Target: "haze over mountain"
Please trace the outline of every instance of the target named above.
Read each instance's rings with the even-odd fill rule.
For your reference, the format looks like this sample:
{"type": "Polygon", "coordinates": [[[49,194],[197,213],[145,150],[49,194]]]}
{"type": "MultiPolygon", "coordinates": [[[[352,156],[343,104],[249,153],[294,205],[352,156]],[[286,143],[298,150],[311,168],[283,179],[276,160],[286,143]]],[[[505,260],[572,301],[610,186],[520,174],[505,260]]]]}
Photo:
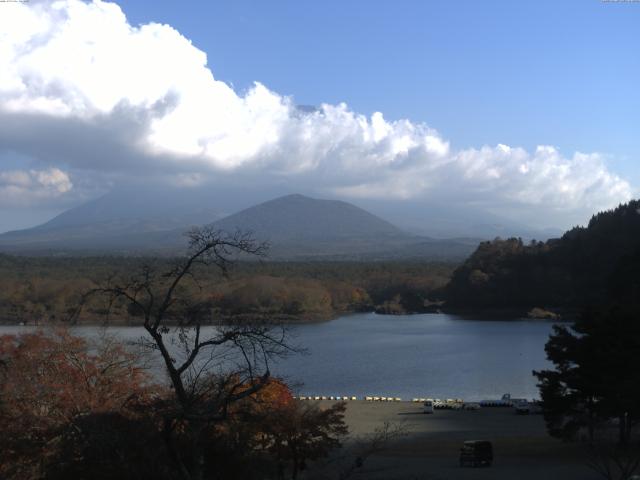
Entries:
{"type": "Polygon", "coordinates": [[[436,240],[407,233],[394,225],[362,209],[344,201],[314,199],[298,194],[293,194],[278,198],[244,210],[213,223],[215,227],[225,231],[246,230],[252,231],[255,237],[269,241],[271,245],[270,255],[275,258],[349,258],[353,259],[388,258],[464,258],[477,242],[454,240],[436,240]]]}
{"type": "Polygon", "coordinates": [[[10,251],[70,250],[113,250],[151,248],[158,247],[154,233],[171,231],[175,229],[186,230],[191,226],[205,224],[223,216],[219,203],[209,206],[210,197],[201,192],[195,191],[189,196],[182,195],[171,189],[155,189],[125,188],[115,190],[101,197],[66,211],[47,222],[29,229],[8,232],[0,236],[0,247],[10,251]]]}
{"type": "Polygon", "coordinates": [[[121,190],[67,211],[52,220],[34,228],[0,234],[0,249],[6,252],[31,253],[73,253],[170,254],[181,252],[185,245],[184,232],[192,226],[210,224],[219,229],[232,232],[236,230],[251,231],[257,239],[268,241],[271,245],[270,257],[278,259],[298,259],[321,258],[338,259],[407,258],[460,259],[470,254],[478,240],[437,240],[409,233],[363,209],[346,202],[335,200],[319,200],[296,194],[280,197],[224,216],[224,208],[238,200],[227,197],[227,206],[221,202],[212,202],[212,192],[204,192],[173,203],[175,192],[170,191],[147,193],[144,197],[121,190]]]}
{"type": "Polygon", "coordinates": [[[256,236],[274,242],[308,241],[346,239],[354,237],[392,238],[407,237],[406,233],[390,223],[358,207],[344,201],[314,199],[298,194],[293,194],[274,199],[241,211],[215,222],[215,226],[227,231],[242,230],[252,230],[256,236]]]}
{"type": "Polygon", "coordinates": [[[479,238],[486,239],[518,237],[528,240],[532,239],[543,240],[560,236],[564,230],[551,228],[536,228],[521,222],[515,221],[473,206],[466,205],[462,206],[450,203],[433,201],[426,204],[420,202],[408,200],[396,201],[369,200],[360,202],[361,206],[374,213],[390,220],[396,225],[404,230],[415,234],[436,238],[479,238]]]}

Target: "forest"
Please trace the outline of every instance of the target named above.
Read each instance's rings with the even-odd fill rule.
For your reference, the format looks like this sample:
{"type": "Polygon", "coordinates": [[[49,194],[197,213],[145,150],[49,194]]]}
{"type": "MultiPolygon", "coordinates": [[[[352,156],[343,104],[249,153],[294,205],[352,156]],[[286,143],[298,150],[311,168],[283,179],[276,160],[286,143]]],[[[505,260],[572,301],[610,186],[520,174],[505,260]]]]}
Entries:
{"type": "Polygon", "coordinates": [[[492,308],[512,308],[524,312],[535,307],[552,309],[581,311],[585,308],[612,303],[634,304],[640,296],[640,279],[636,276],[640,265],[640,201],[635,200],[614,209],[595,214],[586,227],[576,227],[568,231],[560,238],[542,242],[532,241],[526,244],[520,238],[502,239],[482,243],[478,248],[454,273],[444,292],[447,306],[452,309],[459,308],[487,309],[492,308]]]}
{"type": "MultiPolygon", "coordinates": [[[[207,301],[211,321],[242,315],[276,317],[280,321],[311,321],[327,319],[345,313],[371,311],[393,314],[422,312],[428,309],[433,296],[448,282],[456,265],[449,263],[411,262],[296,262],[247,261],[234,264],[226,276],[216,270],[200,269],[198,283],[191,282],[186,287],[195,296],[207,301]]],[[[85,293],[109,281],[126,278],[144,266],[157,271],[168,267],[176,260],[134,257],[29,257],[0,255],[0,323],[41,324],[63,322],[72,319],[81,323],[99,323],[104,321],[109,306],[103,298],[92,298],[85,302],[79,316],[77,311],[85,293]]],[[[139,324],[138,313],[122,304],[110,305],[110,323],[139,324]]]]}
{"type": "MultiPolygon", "coordinates": [[[[207,302],[210,321],[245,315],[275,317],[280,321],[311,321],[328,319],[344,313],[371,311],[389,314],[417,313],[431,311],[437,306],[445,311],[505,309],[522,315],[536,307],[561,312],[578,312],[587,307],[617,301],[631,302],[640,297],[639,279],[634,274],[640,266],[640,200],[594,215],[586,227],[575,227],[558,239],[524,242],[520,237],[482,242],[474,253],[461,265],[444,262],[408,261],[384,262],[319,262],[238,261],[225,276],[217,270],[199,271],[200,282],[186,285],[192,294],[207,302]]],[[[52,323],[68,320],[75,315],[85,292],[113,279],[122,279],[143,267],[160,270],[179,259],[112,256],[90,257],[31,257],[0,255],[0,322],[33,324],[52,323]]],[[[103,300],[92,299],[84,304],[81,314],[75,318],[78,322],[95,323],[103,321],[108,307],[103,300]]],[[[138,322],[136,311],[117,304],[110,306],[110,321],[131,324],[138,322]]]]}

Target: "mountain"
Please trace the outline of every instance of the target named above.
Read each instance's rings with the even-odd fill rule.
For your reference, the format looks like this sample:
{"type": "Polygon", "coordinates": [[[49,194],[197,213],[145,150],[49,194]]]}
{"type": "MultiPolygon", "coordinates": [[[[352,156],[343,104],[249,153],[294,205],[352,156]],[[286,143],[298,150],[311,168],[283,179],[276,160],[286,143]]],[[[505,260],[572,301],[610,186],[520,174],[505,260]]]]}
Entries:
{"type": "Polygon", "coordinates": [[[563,229],[547,228],[536,228],[495,214],[473,205],[455,205],[444,202],[404,199],[400,201],[367,199],[359,201],[358,205],[384,218],[391,219],[395,225],[408,232],[433,238],[479,238],[488,240],[498,237],[504,238],[515,237],[526,239],[546,240],[550,238],[556,238],[562,235],[563,229]]]}
{"type": "Polygon", "coordinates": [[[263,239],[271,244],[270,254],[272,258],[293,259],[325,258],[330,259],[390,259],[419,257],[423,258],[458,259],[467,255],[478,242],[459,240],[436,240],[407,233],[383,219],[349,203],[335,200],[319,200],[296,194],[292,194],[259,204],[214,222],[211,226],[227,231],[243,230],[252,232],[256,238],[263,239]]]}
{"type": "Polygon", "coordinates": [[[253,231],[256,236],[277,243],[283,242],[288,243],[302,241],[338,241],[358,237],[369,237],[376,239],[406,237],[406,233],[390,223],[362,209],[344,201],[314,199],[298,194],[293,194],[274,199],[243,210],[213,223],[215,227],[223,230],[232,231],[237,229],[253,231]]]}
{"type": "Polygon", "coordinates": [[[445,294],[448,305],[477,308],[517,308],[523,311],[535,307],[555,307],[576,309],[616,302],[628,303],[640,302],[640,200],[635,200],[611,210],[594,215],[586,227],[575,227],[558,239],[527,244],[516,238],[481,243],[475,252],[455,272],[445,294]]]}
{"type": "Polygon", "coordinates": [[[14,231],[0,235],[0,249],[9,252],[43,253],[47,251],[98,251],[117,250],[122,252],[143,249],[149,246],[156,248],[164,245],[163,234],[175,230],[185,231],[193,226],[205,224],[223,216],[219,210],[208,206],[207,198],[202,198],[201,194],[191,198],[186,198],[177,191],[170,189],[157,190],[149,189],[118,189],[101,197],[66,211],[45,223],[29,229],[14,231]]]}
{"type": "Polygon", "coordinates": [[[184,232],[194,225],[210,225],[217,229],[228,231],[251,231],[256,239],[268,241],[271,245],[270,257],[276,259],[393,259],[406,258],[461,259],[468,255],[477,244],[475,240],[436,240],[408,233],[365,210],[343,201],[315,199],[296,194],[277,198],[239,211],[220,219],[224,205],[214,202],[218,208],[209,208],[206,195],[196,203],[190,195],[179,201],[175,195],[162,191],[157,194],[133,195],[129,192],[114,193],[67,211],[48,222],[33,228],[0,235],[0,250],[10,253],[94,254],[98,253],[139,254],[176,254],[185,249],[184,232]]]}

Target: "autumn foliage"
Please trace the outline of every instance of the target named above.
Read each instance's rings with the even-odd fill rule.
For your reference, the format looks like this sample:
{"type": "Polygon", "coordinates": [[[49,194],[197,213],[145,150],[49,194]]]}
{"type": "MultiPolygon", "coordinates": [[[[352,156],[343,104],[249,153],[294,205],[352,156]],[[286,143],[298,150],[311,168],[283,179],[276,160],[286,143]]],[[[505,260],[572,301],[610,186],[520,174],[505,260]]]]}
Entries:
{"type": "Polygon", "coordinates": [[[277,405],[263,424],[265,442],[264,446],[275,458],[280,475],[284,478],[285,471],[290,479],[297,479],[300,472],[306,469],[308,462],[328,456],[331,451],[340,446],[340,439],[347,434],[347,428],[343,420],[346,407],[344,403],[339,403],[327,408],[320,408],[312,404],[303,404],[296,402],[277,405]]]}
{"type": "MultiPolygon", "coordinates": [[[[140,356],[109,336],[92,342],[60,330],[0,336],[0,478],[14,480],[59,479],[82,478],[100,480],[113,478],[166,480],[184,478],[174,457],[190,448],[192,434],[176,413],[172,390],[152,384],[150,374],[140,366],[140,356]],[[171,429],[171,443],[167,443],[167,427],[171,429]]],[[[347,432],[343,419],[344,405],[323,409],[296,401],[286,383],[272,377],[260,389],[231,406],[225,420],[209,424],[199,432],[205,453],[204,479],[296,478],[308,462],[324,456],[340,445],[340,438],[347,432]]]]}
{"type": "Polygon", "coordinates": [[[85,339],[71,335],[67,330],[58,330],[51,332],[39,332],[20,335],[7,335],[0,337],[0,426],[3,433],[0,446],[0,477],[31,478],[41,475],[49,457],[54,455],[58,440],[67,426],[85,416],[110,412],[133,414],[136,407],[151,400],[153,391],[148,384],[149,379],[145,371],[137,365],[136,356],[111,339],[105,338],[93,349],[85,339]]]}
{"type": "MultiPolygon", "coordinates": [[[[199,286],[192,284],[185,287],[191,295],[200,296],[210,305],[212,314],[226,317],[236,315],[277,315],[291,320],[324,318],[350,312],[371,311],[387,302],[393,302],[400,312],[416,312],[424,310],[424,300],[433,299],[436,291],[448,282],[455,265],[418,262],[308,262],[246,262],[238,265],[232,279],[222,278],[217,272],[199,272],[199,286]]],[[[42,257],[14,257],[0,254],[0,318],[16,323],[23,322],[30,325],[48,325],[67,320],[72,316],[84,292],[94,287],[108,278],[125,276],[140,268],[141,259],[129,257],[113,258],[104,257],[70,258],[42,257]]],[[[117,302],[111,306],[102,298],[95,297],[86,303],[78,320],[90,324],[103,322],[105,312],[110,308],[110,322],[141,324],[140,312],[129,308],[126,302],[117,302]]],[[[171,261],[167,259],[154,259],[157,268],[164,269],[171,261]]]]}

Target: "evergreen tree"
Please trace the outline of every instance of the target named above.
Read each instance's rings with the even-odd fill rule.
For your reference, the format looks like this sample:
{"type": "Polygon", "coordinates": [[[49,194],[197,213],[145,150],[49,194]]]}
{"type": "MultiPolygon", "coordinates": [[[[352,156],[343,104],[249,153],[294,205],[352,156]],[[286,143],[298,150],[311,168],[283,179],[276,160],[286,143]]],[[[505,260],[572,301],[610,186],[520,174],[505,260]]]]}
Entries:
{"type": "Polygon", "coordinates": [[[556,326],[546,346],[547,357],[555,366],[554,370],[534,372],[539,381],[546,424],[551,435],[571,440],[584,431],[592,442],[597,428],[614,419],[619,425],[618,439],[621,445],[628,444],[633,427],[640,421],[640,371],[635,366],[640,355],[640,323],[634,310],[627,308],[616,307],[603,311],[587,311],[573,327],[556,326]]]}

